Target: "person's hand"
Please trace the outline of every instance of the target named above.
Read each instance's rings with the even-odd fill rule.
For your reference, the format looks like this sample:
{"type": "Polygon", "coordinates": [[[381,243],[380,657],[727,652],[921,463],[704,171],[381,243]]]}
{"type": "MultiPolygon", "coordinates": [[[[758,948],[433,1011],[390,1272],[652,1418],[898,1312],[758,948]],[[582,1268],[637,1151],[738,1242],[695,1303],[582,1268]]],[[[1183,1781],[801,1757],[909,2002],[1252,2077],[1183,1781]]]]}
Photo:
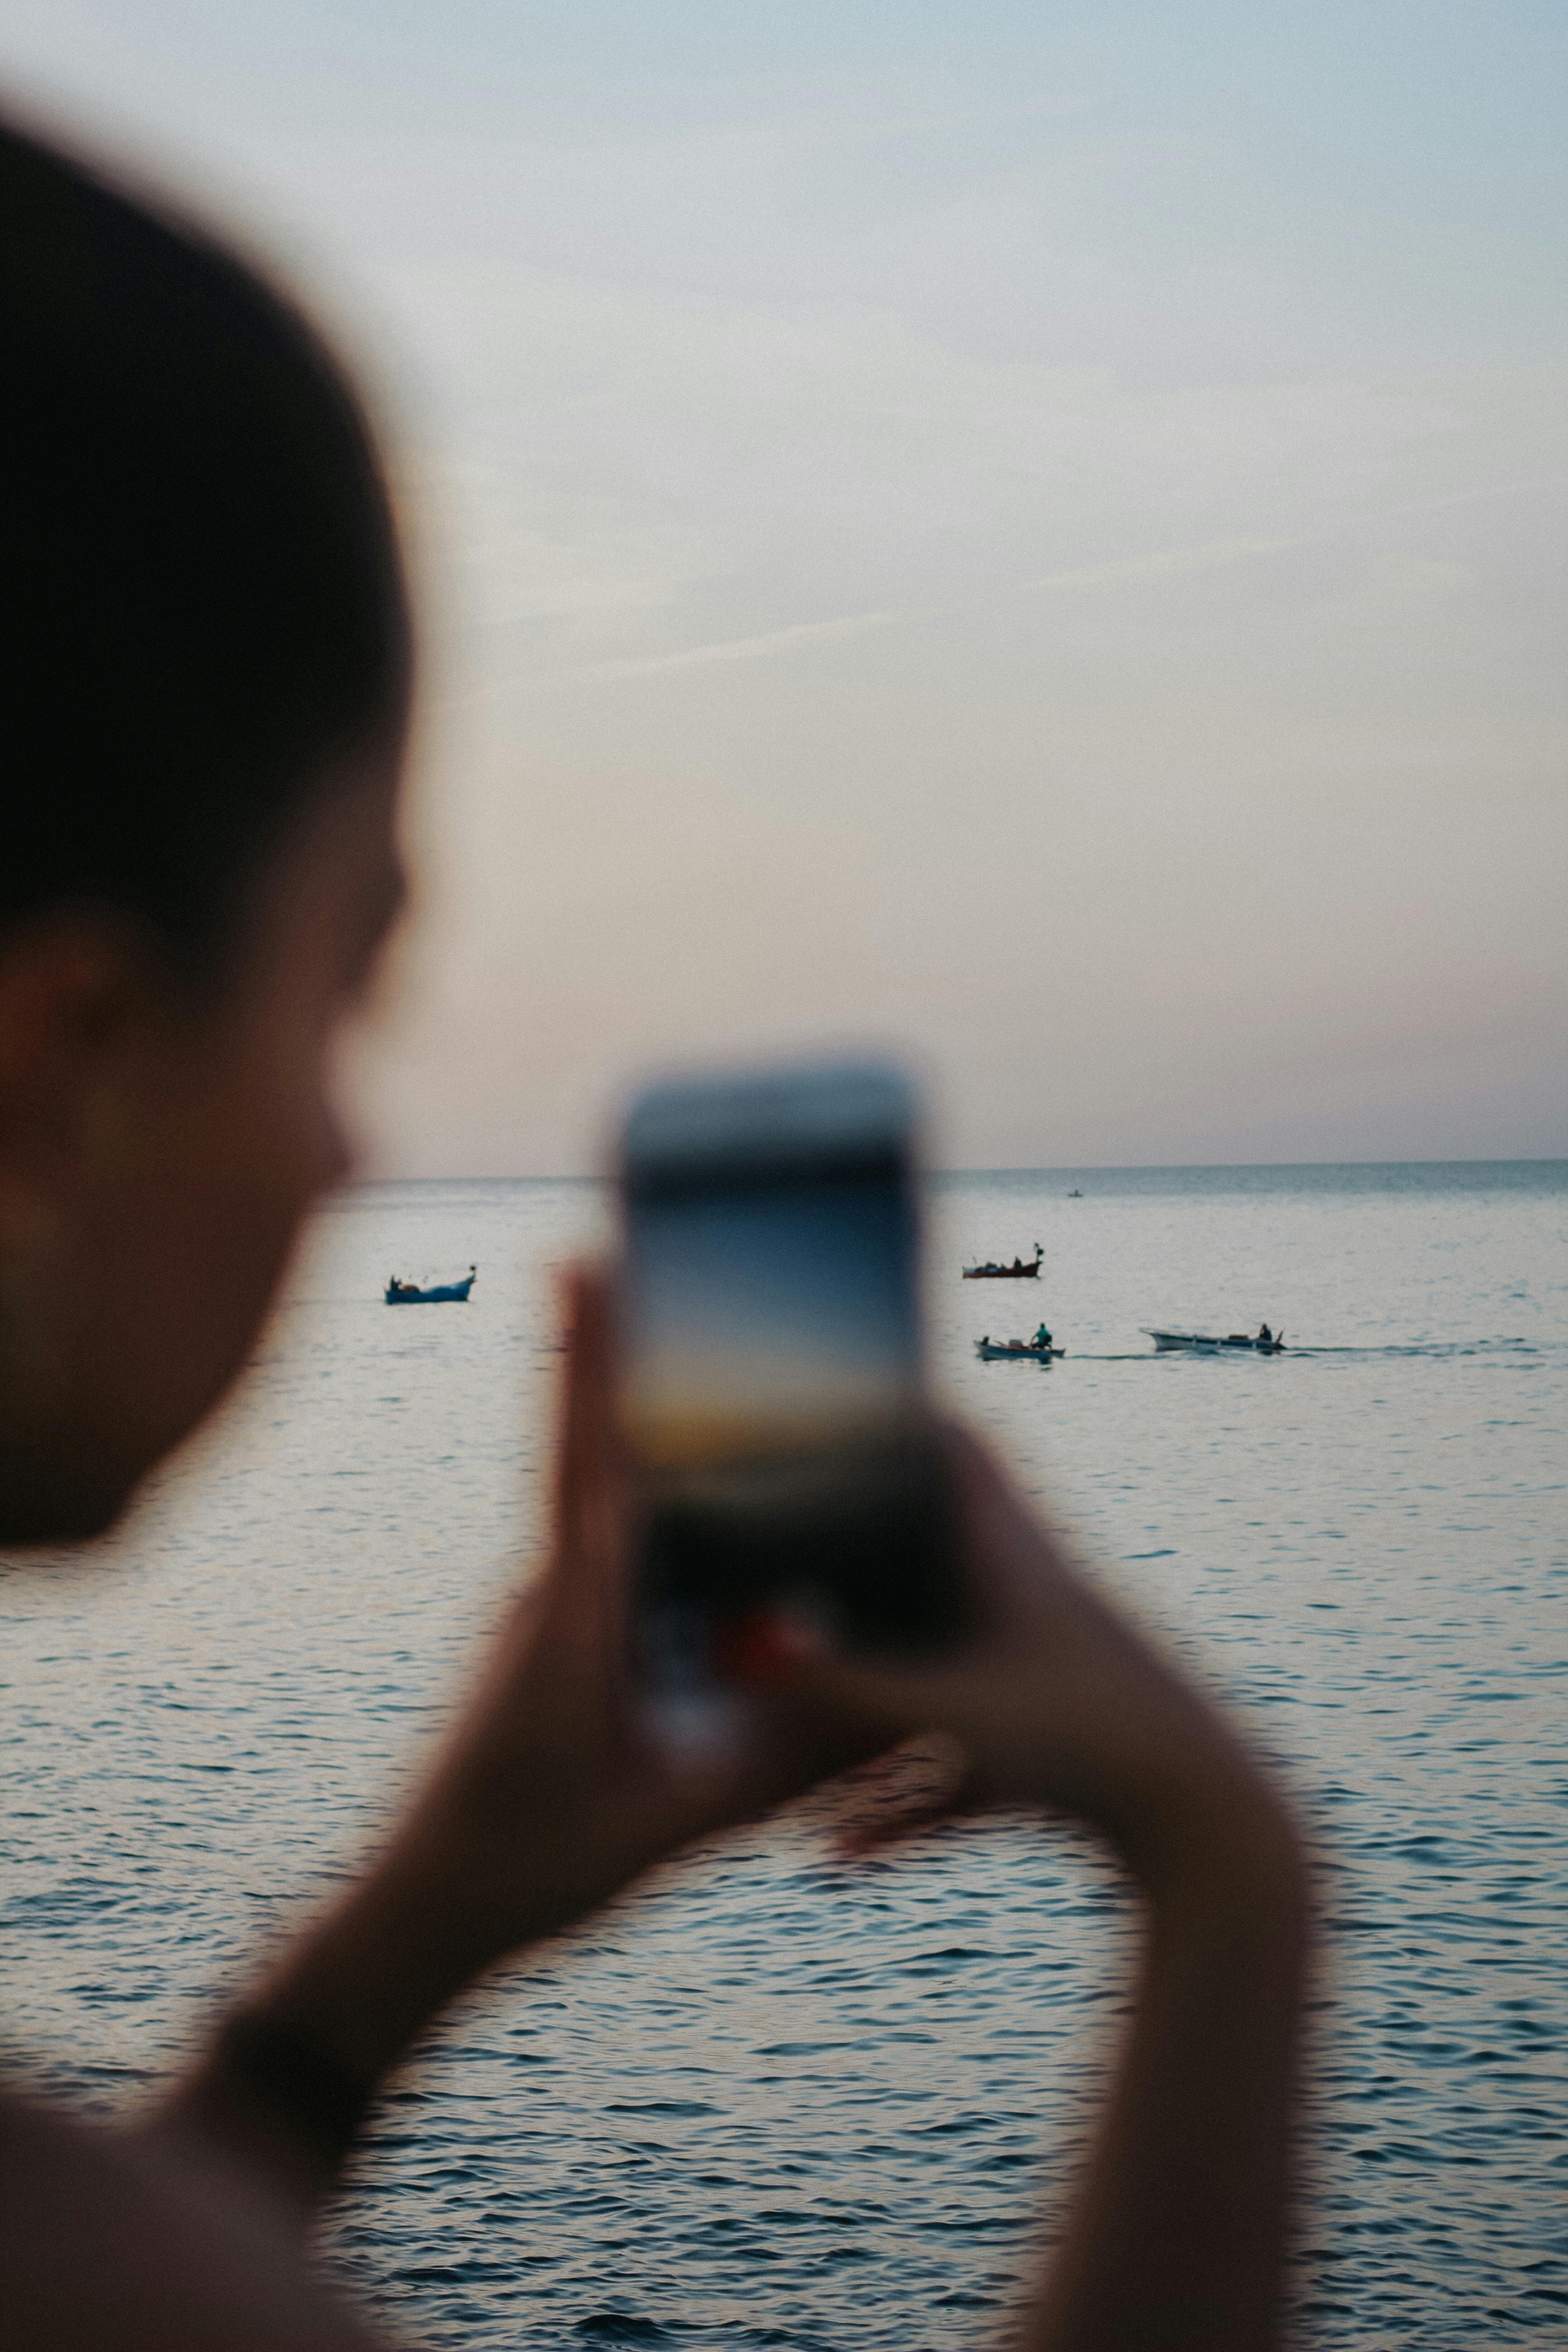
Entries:
{"type": "Polygon", "coordinates": [[[544,1566],[509,1609],[478,1685],[374,1866],[287,1955],[246,2014],[285,2021],[331,2059],[336,2105],[349,2112],[355,2086],[371,2087],[452,1996],[498,1961],[566,1928],[682,1846],[763,1812],[870,1750],[874,1727],[773,1688],[746,1697],[742,1738],[699,1755],[673,1752],[656,1737],[638,1702],[630,1660],[630,1570],[634,1552],[633,1502],[615,1415],[612,1315],[604,1272],[581,1267],[565,1283],[566,1365],[551,1534],[544,1566]]]}
{"type": "MultiPolygon", "coordinates": [[[[1289,2179],[1289,2134],[1309,1936],[1309,1905],[1300,1850],[1286,1807],[1214,1709],[1179,1671],[1080,1579],[976,1443],[956,1432],[949,1439],[962,1551],[979,1622],[972,1639],[942,1657],[908,1665],[835,1654],[808,1626],[775,1622],[766,1669],[805,1703],[854,1725],[872,1746],[932,1730],[957,1750],[958,1769],[924,1816],[991,1806],[1046,1808],[1091,1824],[1111,1841],[1146,1897],[1142,1948],[1118,2066],[1070,2210],[1007,2337],[1026,2352],[1092,2352],[1134,2344],[1169,2352],[1274,2352],[1279,2337],[1289,2179]]],[[[883,1812],[851,1844],[910,1833],[921,1816],[883,1812]]]]}
{"type": "Polygon", "coordinates": [[[1172,1868],[1259,1866],[1274,1853],[1286,1870],[1294,1868],[1293,1835],[1279,1800],[1219,1716],[1181,1672],[1074,1570],[1060,1542],[1036,1517],[977,1441],[958,1428],[946,1432],[963,1564],[979,1620],[973,1637],[948,1654],[910,1664],[835,1654],[808,1625],[778,1620],[758,1669],[772,1684],[847,1727],[873,1750],[933,1730],[960,1750],[956,1769],[929,1805],[868,1821],[844,1839],[850,1850],[903,1836],[950,1812],[1003,1806],[1042,1806],[1093,1825],[1111,1842],[1138,1878],[1154,1887],[1172,1868]]]}
{"type": "Polygon", "coordinates": [[[212,2049],[163,2111],[157,2129],[220,2143],[268,2170],[308,2206],[334,2179],[379,2082],[450,1999],[494,1964],[568,1927],[679,1848],[763,1812],[872,1750],[875,1726],[776,1687],[745,1696],[742,1738],[700,1755],[671,1750],[655,1736],[637,1700],[630,1654],[630,1572],[635,1549],[634,1507],[615,1416],[611,1305],[605,1274],[584,1267],[566,1282],[566,1367],[551,1536],[544,1566],[509,1609],[478,1685],[381,1854],[225,2022],[212,2049]]]}
{"type": "Polygon", "coordinates": [[[872,1728],[795,1702],[785,1688],[763,1688],[746,1696],[739,1737],[701,1749],[675,1749],[654,1733],[635,1685],[629,1652],[633,1502],[614,1406],[612,1310],[606,1276],[599,1268],[577,1267],[565,1283],[568,1351],[550,1549],[542,1572],[510,1608],[484,1672],[410,1818],[424,1848],[442,1851],[447,1899],[469,1910],[474,1965],[578,1918],[654,1864],[695,1840],[765,1811],[867,1750],[872,1728]]]}

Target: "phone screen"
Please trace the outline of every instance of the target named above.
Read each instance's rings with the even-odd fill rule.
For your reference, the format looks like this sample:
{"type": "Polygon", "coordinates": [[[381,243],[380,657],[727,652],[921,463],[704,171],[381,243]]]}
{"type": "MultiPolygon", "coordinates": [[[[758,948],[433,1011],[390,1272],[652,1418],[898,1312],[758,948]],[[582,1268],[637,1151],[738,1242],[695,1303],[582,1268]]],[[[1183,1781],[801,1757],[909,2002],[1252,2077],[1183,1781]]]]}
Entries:
{"type": "Polygon", "coordinates": [[[895,1072],[828,1068],[669,1088],[644,1097],[629,1121],[623,1155],[626,1263],[622,1321],[622,1418],[643,1480],[646,1508],[639,1609],[647,1649],[665,1668],[705,1672],[719,1630],[771,1600],[803,1608],[846,1643],[906,1646],[942,1638],[956,1622],[938,1462],[921,1417],[921,1357],[912,1096],[895,1072]]]}
{"type": "Polygon", "coordinates": [[[635,1202],[630,1211],[625,1419],[636,1453],[650,1467],[679,1470],[791,1454],[889,1430],[913,1406],[920,1386],[920,1334],[913,1276],[914,1238],[905,1190],[890,1167],[886,1172],[708,1186],[635,1202]]]}

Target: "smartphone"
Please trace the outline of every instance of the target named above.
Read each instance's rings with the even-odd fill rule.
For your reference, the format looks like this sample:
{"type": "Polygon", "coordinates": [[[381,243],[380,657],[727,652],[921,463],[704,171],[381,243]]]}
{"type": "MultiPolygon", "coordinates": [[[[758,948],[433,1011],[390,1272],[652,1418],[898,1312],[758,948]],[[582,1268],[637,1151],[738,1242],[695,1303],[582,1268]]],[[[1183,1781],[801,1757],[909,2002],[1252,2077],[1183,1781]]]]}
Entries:
{"type": "Polygon", "coordinates": [[[738,1626],[767,1604],[784,1602],[843,1647],[917,1652],[953,1641],[965,1620],[942,1464],[925,1413],[916,1162],[917,1100],[909,1081],[890,1066],[835,1064],[672,1082],[647,1090],[633,1104],[622,1135],[619,1173],[624,1230],[619,1366],[621,1417],[642,1491],[636,1624],[644,1674],[657,1688],[694,1691],[719,1675],[738,1626]]]}

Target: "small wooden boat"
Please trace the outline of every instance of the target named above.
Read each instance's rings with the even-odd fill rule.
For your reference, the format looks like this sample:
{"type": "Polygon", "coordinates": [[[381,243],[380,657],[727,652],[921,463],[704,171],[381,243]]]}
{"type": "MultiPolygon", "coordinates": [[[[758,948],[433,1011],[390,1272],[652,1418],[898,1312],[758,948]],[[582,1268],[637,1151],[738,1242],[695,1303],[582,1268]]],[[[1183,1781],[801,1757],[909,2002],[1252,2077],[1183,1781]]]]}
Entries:
{"type": "Polygon", "coordinates": [[[1258,1335],[1240,1334],[1218,1335],[1159,1330],[1142,1327],[1154,1341],[1157,1351],[1180,1349],[1218,1351],[1227,1349],[1240,1349],[1264,1354],[1282,1352],[1285,1346],[1282,1335],[1273,1334],[1265,1325],[1258,1335]]]}
{"type": "Polygon", "coordinates": [[[976,1352],[981,1360],[1027,1360],[1046,1362],[1063,1356],[1066,1349],[1050,1344],[1018,1340],[997,1342],[985,1336],[975,1341],[976,1352]]]}
{"type": "Polygon", "coordinates": [[[475,1280],[477,1269],[472,1264],[466,1277],[457,1283],[424,1287],[402,1282],[395,1276],[390,1278],[384,1291],[385,1304],[467,1302],[475,1280]]]}
{"type": "Polygon", "coordinates": [[[1042,1245],[1036,1242],[1034,1260],[1026,1262],[1016,1257],[1010,1265],[990,1261],[962,1268],[963,1279],[1000,1278],[1035,1278],[1038,1276],[1043,1253],[1042,1245]]]}

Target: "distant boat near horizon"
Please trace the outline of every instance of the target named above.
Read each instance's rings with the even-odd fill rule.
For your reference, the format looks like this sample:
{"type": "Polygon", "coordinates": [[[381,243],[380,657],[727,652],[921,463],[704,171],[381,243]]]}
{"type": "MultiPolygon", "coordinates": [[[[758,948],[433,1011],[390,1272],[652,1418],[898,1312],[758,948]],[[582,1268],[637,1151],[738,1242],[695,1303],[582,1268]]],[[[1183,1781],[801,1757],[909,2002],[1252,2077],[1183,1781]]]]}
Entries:
{"type": "Polygon", "coordinates": [[[395,1276],[389,1279],[384,1296],[386,1304],[437,1303],[467,1303],[477,1275],[477,1267],[471,1264],[466,1277],[455,1283],[425,1287],[405,1283],[395,1276]]]}

